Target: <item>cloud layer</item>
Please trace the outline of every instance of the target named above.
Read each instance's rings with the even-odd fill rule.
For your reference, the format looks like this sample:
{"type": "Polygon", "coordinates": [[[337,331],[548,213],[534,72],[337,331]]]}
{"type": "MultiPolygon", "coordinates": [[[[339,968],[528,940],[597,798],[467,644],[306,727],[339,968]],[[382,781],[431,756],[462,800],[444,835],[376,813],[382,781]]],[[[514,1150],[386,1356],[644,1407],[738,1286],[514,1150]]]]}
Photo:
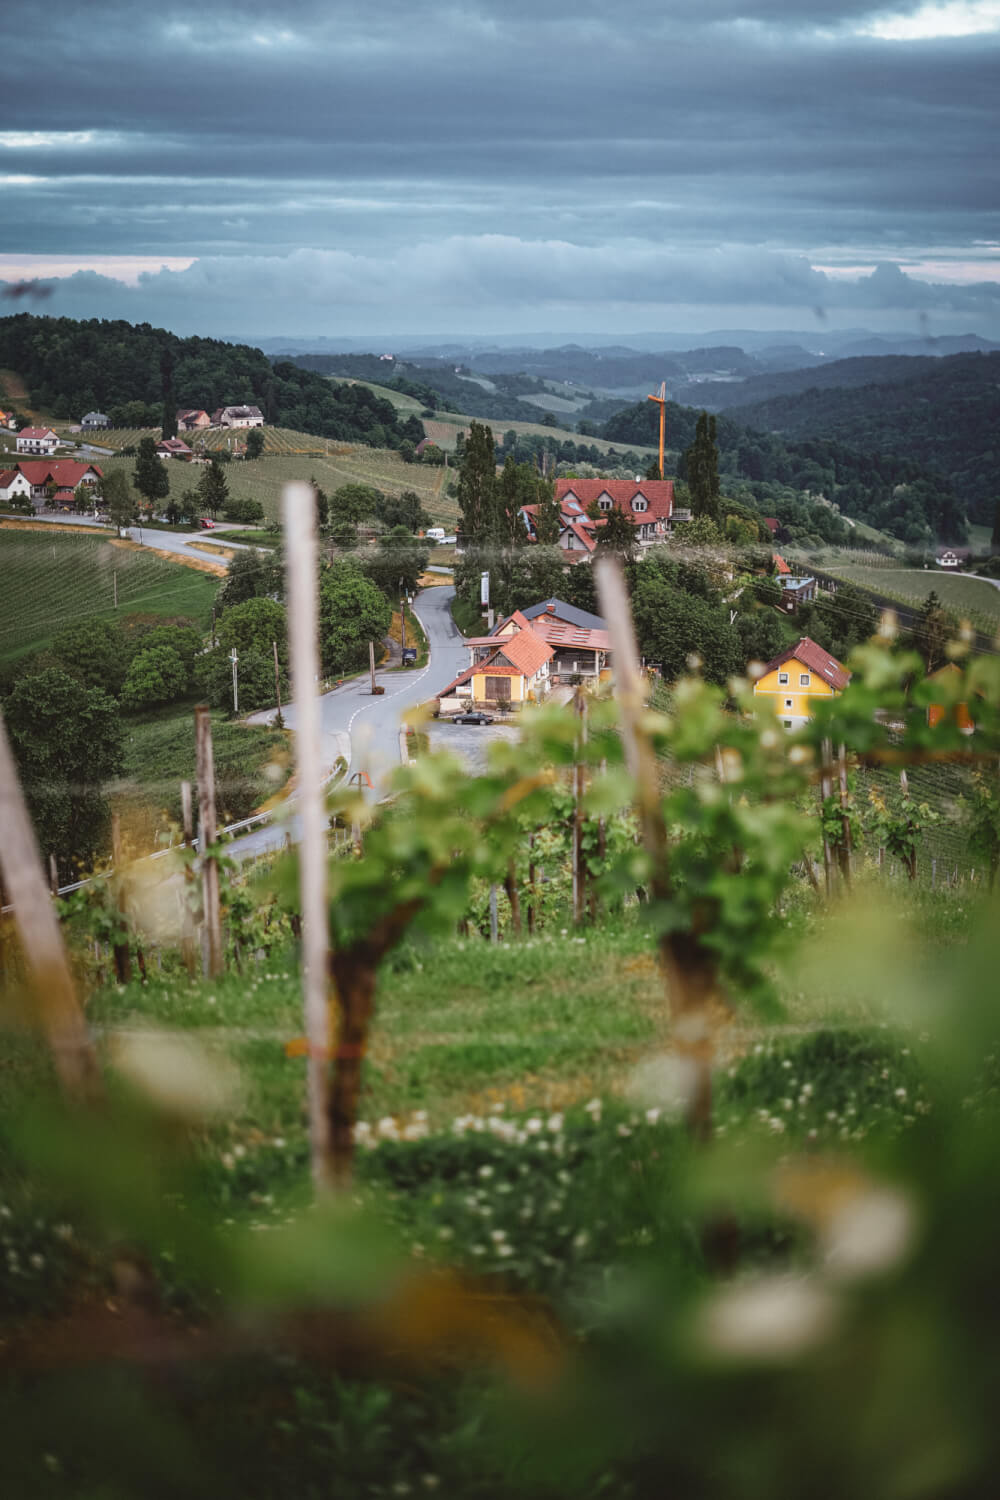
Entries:
{"type": "MultiPolygon", "coordinates": [[[[143,305],[208,318],[210,330],[286,331],[320,314],[372,328],[493,327],[503,309],[521,325],[563,312],[578,325],[598,315],[609,332],[622,307],[646,318],[662,308],[819,307],[835,319],[866,308],[959,321],[997,315],[989,287],[938,288],[891,275],[891,266],[922,260],[999,265],[1000,154],[995,151],[1000,12],[995,0],[950,0],[945,7],[852,0],[706,0],[697,11],[578,0],[474,0],[460,9],[434,0],[385,0],[376,7],[306,0],[279,11],[259,0],[201,8],[169,2],[159,8],[97,0],[84,11],[58,0],[46,8],[45,72],[59,87],[24,88],[24,77],[38,77],[36,6],[10,0],[0,66],[0,172],[6,211],[0,223],[0,255],[199,257],[189,271],[139,280],[143,305]],[[880,267],[848,293],[814,267],[840,263],[880,267]]],[[[59,289],[58,302],[122,310],[137,297],[80,277],[59,289]]]]}

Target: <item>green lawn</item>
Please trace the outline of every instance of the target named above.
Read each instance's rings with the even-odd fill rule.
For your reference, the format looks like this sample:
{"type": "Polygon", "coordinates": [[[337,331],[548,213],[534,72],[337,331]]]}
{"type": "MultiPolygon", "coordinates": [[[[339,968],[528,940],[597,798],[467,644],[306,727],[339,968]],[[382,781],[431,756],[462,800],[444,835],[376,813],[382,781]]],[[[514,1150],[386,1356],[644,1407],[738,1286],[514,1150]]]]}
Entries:
{"type": "Polygon", "coordinates": [[[183,616],[205,627],[219,586],[218,578],[156,556],[148,551],[114,545],[110,534],[61,533],[55,525],[43,531],[18,530],[0,525],[0,567],[4,583],[0,603],[0,660],[10,660],[44,647],[63,627],[90,618],[124,619],[131,615],[183,616]],[[118,607],[113,603],[116,583],[118,607]]]}

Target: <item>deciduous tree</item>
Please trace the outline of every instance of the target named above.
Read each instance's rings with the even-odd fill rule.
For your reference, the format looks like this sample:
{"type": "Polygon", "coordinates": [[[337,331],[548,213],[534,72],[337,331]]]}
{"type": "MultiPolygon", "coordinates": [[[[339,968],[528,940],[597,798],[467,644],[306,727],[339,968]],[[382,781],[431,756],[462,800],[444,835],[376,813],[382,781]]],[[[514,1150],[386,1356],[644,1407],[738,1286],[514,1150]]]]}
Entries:
{"type": "Polygon", "coordinates": [[[133,477],[135,487],[151,507],[156,501],[169,495],[170,485],[165,461],[157,455],[155,440],[147,435],[141,439],[133,477]]]}

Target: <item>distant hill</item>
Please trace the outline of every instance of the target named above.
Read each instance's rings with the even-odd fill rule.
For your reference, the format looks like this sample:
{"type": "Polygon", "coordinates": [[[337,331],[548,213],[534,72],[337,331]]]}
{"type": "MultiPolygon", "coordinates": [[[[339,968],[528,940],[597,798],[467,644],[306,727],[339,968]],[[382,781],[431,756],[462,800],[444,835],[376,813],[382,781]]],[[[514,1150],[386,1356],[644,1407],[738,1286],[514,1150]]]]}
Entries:
{"type": "MultiPolygon", "coordinates": [[[[726,412],[716,418],[723,490],[737,497],[745,487],[761,506],[772,506],[765,514],[780,514],[779,500],[788,490],[837,504],[843,514],[914,545],[924,545],[930,537],[944,541],[964,540],[966,532],[965,508],[948,481],[910,457],[860,451],[842,442],[817,438],[795,441],[737,420],[736,413],[726,412]]],[[[613,415],[604,425],[601,435],[612,441],[636,445],[656,442],[658,415],[654,405],[644,400],[613,415]]],[[[698,409],[667,403],[666,426],[670,448],[678,454],[677,473],[684,479],[683,455],[694,439],[698,409]]]]}
{"type": "MultiPolygon", "coordinates": [[[[726,416],[739,424],[780,434],[786,440],[820,439],[843,443],[870,454],[898,455],[945,476],[974,522],[991,523],[1000,487],[1000,352],[951,355],[938,359],[893,358],[846,360],[809,373],[808,389],[778,392],[750,403],[730,406],[726,416]],[[830,376],[838,376],[838,384],[829,385],[830,376]]],[[[773,376],[773,383],[795,383],[805,376],[773,376]]]]}
{"type": "Polygon", "coordinates": [[[27,388],[31,407],[47,411],[55,420],[76,420],[89,409],[103,410],[122,427],[146,427],[161,421],[165,395],[170,406],[215,409],[226,404],[251,403],[258,405],[271,423],[338,440],[395,448],[406,439],[417,442],[424,436],[419,419],[400,417],[390,403],[361,386],[336,387],[321,377],[286,362],[273,363],[258,349],[211,339],[178,337],[168,331],[121,321],[77,320],[20,314],[0,319],[0,368],[16,372],[27,388]]]}

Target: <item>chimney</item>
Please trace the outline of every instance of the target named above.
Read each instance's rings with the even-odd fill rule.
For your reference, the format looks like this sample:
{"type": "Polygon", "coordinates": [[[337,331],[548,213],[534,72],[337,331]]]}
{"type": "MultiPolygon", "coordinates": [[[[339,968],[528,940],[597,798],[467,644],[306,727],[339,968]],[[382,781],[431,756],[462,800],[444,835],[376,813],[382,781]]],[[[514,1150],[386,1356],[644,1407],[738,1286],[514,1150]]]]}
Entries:
{"type": "Polygon", "coordinates": [[[555,606],[554,602],[551,602],[546,605],[547,612],[554,612],[555,606]]]}

